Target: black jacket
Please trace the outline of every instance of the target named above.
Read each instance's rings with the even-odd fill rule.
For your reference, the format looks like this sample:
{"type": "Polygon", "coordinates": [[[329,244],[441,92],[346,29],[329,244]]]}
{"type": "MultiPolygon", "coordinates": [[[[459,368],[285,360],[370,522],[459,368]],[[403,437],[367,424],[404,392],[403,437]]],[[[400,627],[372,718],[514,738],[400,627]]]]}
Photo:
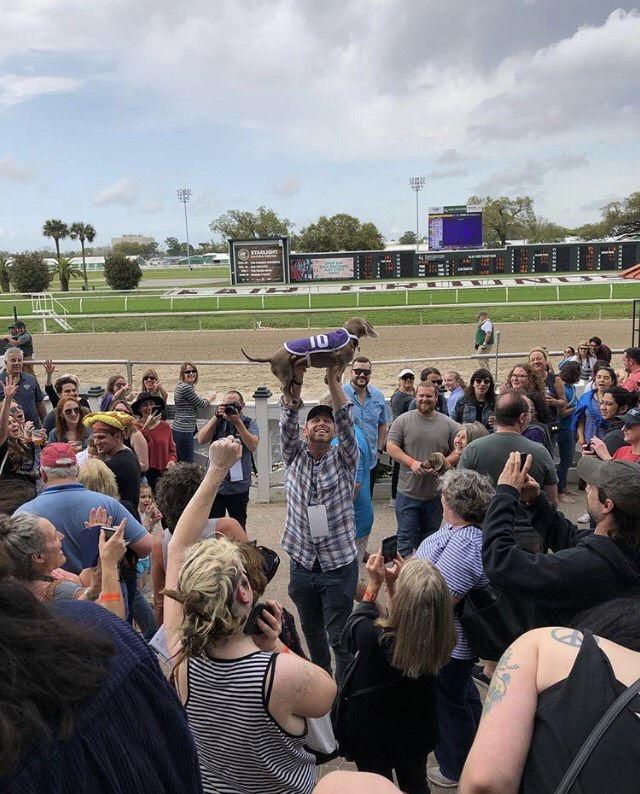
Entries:
{"type": "Polygon", "coordinates": [[[483,541],[483,562],[485,571],[491,582],[527,596],[542,608],[551,610],[557,622],[568,619],[580,611],[620,595],[632,587],[640,586],[640,552],[615,541],[608,537],[594,534],[589,530],[583,533],[549,502],[545,494],[541,494],[529,509],[531,524],[554,554],[530,554],[517,547],[513,529],[519,494],[513,487],[499,485],[485,518],[483,541]]]}

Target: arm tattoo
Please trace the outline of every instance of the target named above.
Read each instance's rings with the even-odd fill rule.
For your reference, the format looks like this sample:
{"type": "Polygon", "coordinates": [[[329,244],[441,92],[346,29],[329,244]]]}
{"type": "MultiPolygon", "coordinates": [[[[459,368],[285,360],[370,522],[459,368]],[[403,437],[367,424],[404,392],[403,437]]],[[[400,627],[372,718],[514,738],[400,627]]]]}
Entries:
{"type": "MultiPolygon", "coordinates": [[[[559,642],[573,648],[580,648],[583,641],[583,636],[582,632],[576,629],[562,628],[555,628],[551,630],[551,637],[558,642],[559,642]]],[[[598,645],[599,643],[599,638],[594,635],[593,638],[598,645]]]]}
{"type": "Polygon", "coordinates": [[[582,644],[583,638],[582,632],[576,629],[558,628],[551,629],[551,637],[556,641],[574,648],[580,648],[582,644]]]}
{"type": "Polygon", "coordinates": [[[513,654],[512,649],[507,649],[502,656],[498,663],[492,679],[492,681],[484,702],[483,713],[487,715],[493,706],[500,702],[506,694],[508,686],[511,680],[511,673],[508,671],[520,669],[518,664],[509,663],[513,654]]]}

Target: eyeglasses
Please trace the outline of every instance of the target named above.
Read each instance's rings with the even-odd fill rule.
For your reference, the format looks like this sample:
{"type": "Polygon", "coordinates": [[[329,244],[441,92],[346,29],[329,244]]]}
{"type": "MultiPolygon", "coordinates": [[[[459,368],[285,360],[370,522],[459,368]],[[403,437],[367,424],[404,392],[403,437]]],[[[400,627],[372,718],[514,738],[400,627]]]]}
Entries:
{"type": "Polygon", "coordinates": [[[184,374],[187,375],[193,375],[197,374],[197,370],[193,369],[186,369],[188,370],[184,370],[184,374]]]}
{"type": "Polygon", "coordinates": [[[365,375],[370,376],[371,374],[371,370],[369,369],[354,368],[353,371],[356,375],[365,375]]]}
{"type": "Polygon", "coordinates": [[[491,379],[487,378],[478,378],[474,380],[474,384],[475,383],[490,385],[491,383],[491,379]]]}
{"type": "Polygon", "coordinates": [[[529,377],[528,373],[522,374],[513,373],[511,376],[512,379],[519,379],[517,380],[524,379],[528,379],[529,377]]]}
{"type": "Polygon", "coordinates": [[[77,414],[81,413],[79,408],[68,408],[70,409],[66,409],[63,411],[63,415],[70,415],[77,414]]]}
{"type": "Polygon", "coordinates": [[[154,382],[158,380],[155,376],[148,376],[143,379],[145,381],[154,381],[154,382]]]}

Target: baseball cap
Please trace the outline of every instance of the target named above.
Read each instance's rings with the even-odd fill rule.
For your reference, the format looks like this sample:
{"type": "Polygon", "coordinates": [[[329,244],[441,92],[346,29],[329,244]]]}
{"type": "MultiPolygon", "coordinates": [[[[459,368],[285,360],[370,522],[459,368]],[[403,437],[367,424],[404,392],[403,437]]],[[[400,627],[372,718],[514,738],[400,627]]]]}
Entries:
{"type": "Polygon", "coordinates": [[[331,420],[335,422],[333,411],[331,407],[323,404],[319,404],[311,408],[307,416],[307,421],[318,415],[323,415],[328,416],[331,420]]]}
{"type": "Polygon", "coordinates": [[[61,442],[55,442],[44,447],[41,453],[40,462],[42,467],[50,468],[67,467],[76,465],[76,454],[73,448],[69,444],[61,442]]]}
{"type": "Polygon", "coordinates": [[[636,407],[631,409],[621,416],[622,421],[626,426],[630,426],[640,424],[640,409],[636,407]]]}
{"type": "Polygon", "coordinates": [[[640,465],[628,461],[612,460],[601,460],[594,456],[583,456],[577,463],[577,475],[588,483],[603,488],[607,495],[619,509],[634,516],[640,517],[640,465]]]}
{"type": "Polygon", "coordinates": [[[415,377],[415,374],[413,370],[409,368],[406,368],[401,370],[398,377],[401,379],[409,375],[415,377]]]}

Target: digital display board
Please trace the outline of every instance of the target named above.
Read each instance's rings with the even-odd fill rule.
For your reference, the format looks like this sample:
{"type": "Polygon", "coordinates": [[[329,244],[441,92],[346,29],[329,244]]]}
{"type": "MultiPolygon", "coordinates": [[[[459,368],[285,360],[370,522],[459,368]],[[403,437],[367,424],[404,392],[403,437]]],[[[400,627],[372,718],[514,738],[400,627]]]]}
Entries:
{"type": "Polygon", "coordinates": [[[289,262],[291,283],[295,283],[316,280],[349,280],[354,278],[354,256],[310,256],[292,255],[289,262]]]}
{"type": "Polygon", "coordinates": [[[480,206],[472,205],[452,205],[454,206],[434,207],[429,209],[428,224],[429,249],[433,251],[481,247],[483,242],[482,229],[482,210],[480,206]]]}
{"type": "Polygon", "coordinates": [[[271,283],[282,283],[288,281],[288,238],[282,237],[268,240],[229,240],[232,284],[271,283]]]}

